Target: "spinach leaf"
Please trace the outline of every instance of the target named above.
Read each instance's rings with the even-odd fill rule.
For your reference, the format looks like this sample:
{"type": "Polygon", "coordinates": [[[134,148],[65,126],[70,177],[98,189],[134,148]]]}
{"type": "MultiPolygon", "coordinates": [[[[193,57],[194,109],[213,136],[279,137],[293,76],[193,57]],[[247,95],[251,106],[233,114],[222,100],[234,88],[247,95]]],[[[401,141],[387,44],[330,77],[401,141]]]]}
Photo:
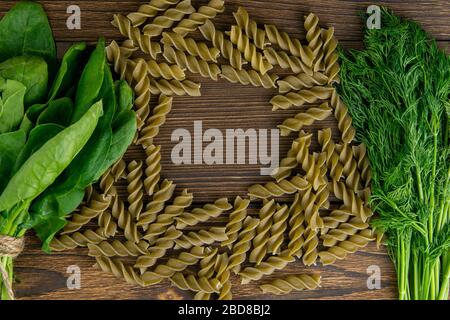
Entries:
{"type": "Polygon", "coordinates": [[[123,111],[127,111],[132,109],[133,105],[134,95],[133,91],[126,81],[123,80],[115,81],[116,95],[118,103],[118,108],[116,113],[116,117],[123,111]]]}
{"type": "Polygon", "coordinates": [[[58,124],[65,127],[70,124],[71,117],[73,110],[73,104],[71,98],[62,98],[57,100],[51,101],[48,104],[47,108],[40,114],[36,124],[42,124],[49,123],[58,124]]]}
{"type": "Polygon", "coordinates": [[[84,53],[86,49],[86,45],[83,41],[83,43],[77,43],[71,46],[66,53],[63,58],[61,65],[51,89],[48,98],[50,101],[61,95],[65,94],[70,88],[74,86],[77,78],[78,78],[81,67],[83,53],[84,53]]]}
{"type": "Polygon", "coordinates": [[[64,127],[58,125],[52,124],[44,124],[36,127],[31,131],[27,141],[24,147],[18,156],[14,166],[13,173],[17,172],[30,156],[38,150],[48,141],[64,130],[64,127]]]}
{"type": "Polygon", "coordinates": [[[96,48],[90,57],[81,76],[78,86],[75,101],[74,113],[72,117],[72,123],[77,121],[98,98],[100,91],[102,88],[104,77],[104,72],[106,64],[105,45],[105,39],[100,39],[96,48]]]}
{"type": "Polygon", "coordinates": [[[0,193],[2,193],[8,181],[11,176],[16,158],[19,153],[24,146],[26,141],[26,137],[23,131],[19,130],[19,131],[2,134],[0,136],[0,193]]]}
{"type": "Polygon", "coordinates": [[[93,133],[102,114],[102,102],[100,101],[89,109],[87,113],[77,122],[64,130],[47,142],[27,160],[16,174],[11,179],[0,197],[0,211],[8,210],[21,201],[31,201],[49,187],[72,161],[83,148],[93,133]]]}
{"type": "Polygon", "coordinates": [[[111,146],[102,169],[104,172],[119,159],[124,155],[129,146],[132,142],[135,136],[136,131],[137,127],[136,118],[135,112],[131,110],[121,112],[120,116],[115,120],[113,128],[114,132],[111,146]]]}
{"type": "Polygon", "coordinates": [[[2,81],[0,86],[0,90],[2,93],[0,100],[0,134],[13,131],[17,129],[21,122],[22,118],[24,114],[24,97],[26,89],[24,85],[17,81],[11,80],[2,81]]]}
{"type": "Polygon", "coordinates": [[[6,79],[12,79],[21,82],[26,88],[26,92],[24,101],[25,107],[27,107],[35,103],[40,102],[45,98],[47,92],[48,76],[48,72],[47,63],[41,57],[18,56],[7,60],[0,64],[0,75],[6,79]]]}
{"type": "Polygon", "coordinates": [[[50,65],[56,61],[56,48],[51,29],[47,16],[41,5],[37,3],[29,1],[22,1],[18,3],[9,11],[6,14],[0,22],[0,62],[12,57],[26,55],[43,57],[50,65]]]}

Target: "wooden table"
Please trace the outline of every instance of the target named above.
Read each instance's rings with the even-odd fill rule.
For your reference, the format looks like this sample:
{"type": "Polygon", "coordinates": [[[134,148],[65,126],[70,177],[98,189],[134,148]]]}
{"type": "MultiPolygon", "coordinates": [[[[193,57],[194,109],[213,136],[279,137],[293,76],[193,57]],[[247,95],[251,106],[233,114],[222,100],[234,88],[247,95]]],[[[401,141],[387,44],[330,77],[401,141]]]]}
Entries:
{"type": "MultiPolygon", "coordinates": [[[[245,196],[248,185],[269,181],[269,177],[261,176],[257,165],[221,166],[192,165],[174,166],[169,157],[174,144],[171,140],[171,132],[178,127],[192,130],[194,120],[203,120],[203,128],[273,128],[285,118],[294,115],[294,111],[271,112],[268,101],[277,91],[234,85],[222,80],[217,82],[191,77],[202,82],[202,98],[176,98],[174,108],[156,142],[162,146],[163,177],[174,179],[178,189],[187,188],[195,194],[195,205],[198,206],[224,196],[234,199],[237,195],[245,196]]],[[[323,27],[334,26],[339,43],[346,48],[361,48],[362,24],[358,14],[365,11],[369,4],[386,5],[398,14],[418,21],[447,51],[450,38],[450,4],[448,0],[434,1],[366,1],[269,0],[249,1],[227,0],[226,12],[217,19],[218,27],[223,30],[233,22],[232,13],[240,5],[244,6],[255,19],[262,23],[272,23],[296,37],[304,39],[303,16],[310,12],[317,14],[323,27]]],[[[15,286],[18,298],[27,299],[173,299],[192,298],[191,294],[172,289],[167,282],[147,289],[129,285],[113,276],[104,274],[93,267],[94,260],[87,256],[87,250],[81,249],[49,255],[41,253],[38,240],[30,234],[25,252],[17,259],[15,270],[20,283],[15,286]],[[77,265],[81,271],[81,290],[67,290],[67,267],[77,265]]],[[[281,297],[285,299],[392,299],[396,297],[396,282],[394,269],[384,249],[379,250],[372,244],[365,249],[332,266],[307,268],[298,263],[290,265],[283,273],[297,273],[310,270],[321,272],[323,279],[322,288],[281,297]],[[378,266],[381,273],[381,289],[369,290],[367,284],[369,266],[378,266]]],[[[113,13],[129,13],[146,1],[127,0],[105,1],[81,1],[40,1],[48,12],[61,55],[73,41],[95,42],[100,35],[110,40],[123,38],[110,24],[113,13]],[[67,6],[77,3],[81,7],[82,30],[66,30],[67,6]]],[[[261,294],[256,284],[241,286],[237,278],[233,278],[233,293],[235,299],[273,299],[273,297],[261,294]]],[[[127,154],[126,159],[143,159],[143,153],[135,146],[127,154]]],[[[0,10],[1,15],[17,1],[1,1],[0,10]]],[[[280,151],[283,156],[291,145],[289,139],[282,139],[280,151]]],[[[336,121],[331,118],[318,125],[336,127],[336,121]]],[[[194,6],[205,1],[193,1],[194,6]]]]}

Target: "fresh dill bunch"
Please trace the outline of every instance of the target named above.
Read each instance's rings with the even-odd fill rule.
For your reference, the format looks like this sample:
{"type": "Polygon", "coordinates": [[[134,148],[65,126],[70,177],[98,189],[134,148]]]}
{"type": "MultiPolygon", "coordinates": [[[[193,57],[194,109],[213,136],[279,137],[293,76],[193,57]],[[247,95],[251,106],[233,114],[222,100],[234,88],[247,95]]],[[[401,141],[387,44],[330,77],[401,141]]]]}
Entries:
{"type": "Polygon", "coordinates": [[[371,205],[379,216],[372,221],[373,226],[385,232],[389,252],[396,265],[399,281],[399,293],[401,299],[434,299],[448,297],[449,249],[449,208],[450,196],[449,173],[450,153],[449,140],[450,88],[450,59],[424,31],[414,22],[397,17],[386,9],[382,9],[382,29],[365,30],[365,50],[359,51],[341,52],[341,82],[338,89],[352,116],[358,140],[366,144],[373,175],[371,205]]]}

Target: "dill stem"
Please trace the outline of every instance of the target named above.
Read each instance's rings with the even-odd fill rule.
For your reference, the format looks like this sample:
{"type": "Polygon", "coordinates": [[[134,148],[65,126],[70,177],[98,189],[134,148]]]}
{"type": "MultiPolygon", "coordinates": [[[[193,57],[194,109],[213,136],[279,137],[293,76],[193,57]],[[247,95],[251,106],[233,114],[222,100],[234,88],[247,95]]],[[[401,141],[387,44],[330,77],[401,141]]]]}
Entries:
{"type": "Polygon", "coordinates": [[[419,261],[418,256],[416,251],[413,251],[413,277],[412,275],[413,283],[413,298],[414,300],[418,300],[419,298],[419,289],[420,285],[419,274],[419,261]]]}
{"type": "Polygon", "coordinates": [[[445,270],[443,274],[442,283],[438,297],[439,300],[446,300],[448,299],[449,287],[450,267],[450,263],[448,259],[448,254],[444,252],[443,258],[443,262],[442,264],[445,270]]]}

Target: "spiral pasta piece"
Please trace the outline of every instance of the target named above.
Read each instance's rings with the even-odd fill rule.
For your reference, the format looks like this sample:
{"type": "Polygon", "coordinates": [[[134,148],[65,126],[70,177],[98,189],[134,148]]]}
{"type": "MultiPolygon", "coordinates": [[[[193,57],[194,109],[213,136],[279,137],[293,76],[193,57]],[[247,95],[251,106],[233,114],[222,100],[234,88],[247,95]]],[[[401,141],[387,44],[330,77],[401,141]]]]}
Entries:
{"type": "Polygon", "coordinates": [[[242,264],[245,262],[248,253],[252,247],[252,242],[256,235],[256,229],[260,221],[260,220],[255,218],[247,217],[244,222],[243,227],[239,234],[237,241],[233,244],[231,257],[230,255],[229,260],[229,269],[236,273],[236,274],[240,272],[242,264]]]}
{"type": "Polygon", "coordinates": [[[336,151],[336,146],[332,138],[332,130],[329,128],[318,131],[318,141],[322,148],[322,152],[326,154],[327,162],[327,166],[330,171],[330,175],[333,180],[339,181],[343,175],[343,170],[344,170],[343,166],[340,161],[340,157],[336,151]]]}
{"type": "Polygon", "coordinates": [[[264,51],[264,57],[268,60],[270,64],[279,66],[283,69],[289,69],[293,72],[297,74],[301,73],[305,73],[311,76],[314,74],[313,69],[309,67],[298,57],[290,55],[284,51],[277,51],[273,48],[266,48],[264,51]]]}
{"type": "Polygon", "coordinates": [[[372,210],[364,204],[362,200],[354,191],[350,189],[342,182],[333,180],[333,182],[329,184],[331,188],[336,197],[344,202],[344,206],[350,209],[353,214],[358,217],[365,223],[373,214],[372,210]]]}
{"type": "Polygon", "coordinates": [[[351,210],[344,208],[346,207],[342,207],[339,209],[333,210],[329,215],[324,217],[323,219],[324,223],[324,228],[322,229],[322,233],[325,234],[329,232],[329,230],[332,230],[338,227],[341,223],[345,223],[349,221],[354,214],[351,210]]]}
{"type": "Polygon", "coordinates": [[[328,78],[323,73],[315,72],[311,75],[304,73],[300,73],[296,75],[291,75],[284,78],[278,81],[277,83],[279,87],[279,93],[287,93],[291,91],[298,91],[311,88],[315,86],[325,86],[328,82],[328,78]]]}
{"type": "Polygon", "coordinates": [[[110,205],[111,201],[111,196],[101,195],[95,192],[90,202],[87,206],[83,206],[79,212],[72,215],[71,219],[67,223],[61,233],[61,235],[74,233],[90,222],[92,219],[96,218],[105,211],[107,210],[110,205]]]}
{"type": "Polygon", "coordinates": [[[133,27],[130,20],[126,17],[120,14],[116,14],[112,23],[116,28],[118,28],[121,34],[131,40],[145,53],[150,55],[153,59],[157,59],[158,54],[161,53],[161,47],[159,43],[153,42],[151,37],[141,33],[140,29],[133,27]]]}
{"type": "Polygon", "coordinates": [[[255,70],[238,70],[229,65],[222,65],[222,70],[221,77],[224,78],[233,83],[240,83],[244,85],[252,85],[256,87],[263,87],[267,89],[274,88],[276,87],[276,81],[278,78],[278,76],[273,74],[271,76],[267,73],[263,75],[255,70]]]}
{"type": "Polygon", "coordinates": [[[117,277],[117,278],[124,279],[127,283],[135,285],[136,284],[142,286],[143,284],[141,279],[138,273],[134,269],[134,268],[130,266],[126,266],[124,263],[117,259],[114,259],[103,256],[96,256],[96,266],[102,270],[103,272],[110,273],[117,277]]]}
{"type": "Polygon", "coordinates": [[[291,148],[288,152],[287,157],[281,160],[280,167],[276,170],[272,176],[277,182],[279,182],[289,177],[294,169],[300,164],[303,163],[304,159],[309,155],[309,149],[311,144],[312,134],[307,134],[303,131],[301,131],[298,138],[293,141],[291,148]]]}
{"type": "Polygon", "coordinates": [[[128,194],[128,201],[129,205],[128,210],[135,219],[139,219],[139,217],[143,209],[144,184],[142,179],[143,175],[143,161],[131,161],[128,166],[128,174],[127,178],[128,184],[127,188],[128,194]]]}
{"type": "Polygon", "coordinates": [[[360,182],[361,178],[359,170],[357,161],[355,158],[352,148],[349,144],[343,144],[341,147],[340,145],[338,150],[339,154],[339,159],[343,166],[343,173],[345,177],[345,181],[346,185],[354,191],[357,192],[361,190],[361,186],[360,182]]]}
{"type": "Polygon", "coordinates": [[[313,66],[314,59],[314,55],[310,48],[302,45],[298,39],[292,38],[285,32],[280,32],[275,25],[265,25],[266,34],[271,44],[278,45],[282,49],[291,53],[293,56],[300,57],[303,62],[310,68],[313,66]]]}
{"type": "Polygon", "coordinates": [[[173,97],[168,97],[161,94],[159,98],[158,104],[153,110],[152,116],[148,118],[145,125],[142,129],[139,135],[138,143],[143,145],[145,149],[153,144],[153,140],[158,134],[161,126],[166,122],[166,118],[172,109],[173,97]]]}
{"type": "Polygon", "coordinates": [[[327,247],[331,247],[335,246],[339,242],[345,241],[349,237],[354,235],[358,232],[365,229],[369,228],[369,224],[361,221],[358,217],[353,217],[347,222],[342,223],[336,228],[331,230],[325,234],[320,237],[323,241],[323,246],[327,247]]]}
{"type": "Polygon", "coordinates": [[[189,213],[185,212],[176,218],[177,223],[176,225],[178,229],[183,229],[189,226],[193,226],[199,223],[208,221],[211,218],[216,218],[222,214],[226,211],[231,209],[232,205],[229,203],[227,198],[221,198],[214,202],[214,204],[207,204],[201,208],[195,208],[189,213]]]}
{"type": "Polygon", "coordinates": [[[146,165],[145,172],[144,187],[147,195],[152,196],[160,180],[160,176],[162,168],[161,167],[161,147],[159,146],[151,145],[145,149],[146,156],[145,165],[146,165]]]}
{"type": "Polygon", "coordinates": [[[319,153],[321,154],[314,153],[313,155],[309,155],[303,159],[302,163],[302,169],[306,172],[305,177],[306,181],[312,185],[313,189],[317,191],[321,186],[327,184],[326,177],[326,153],[319,153]]]}
{"type": "Polygon", "coordinates": [[[211,293],[202,292],[200,291],[201,292],[197,292],[194,297],[194,300],[205,301],[206,301],[211,299],[211,293]]]}
{"type": "Polygon", "coordinates": [[[357,162],[358,169],[360,172],[361,177],[365,188],[369,188],[371,183],[372,177],[371,169],[366,147],[363,143],[359,145],[353,147],[353,154],[357,162]]]}
{"type": "Polygon", "coordinates": [[[272,197],[280,197],[284,195],[294,194],[295,192],[307,189],[310,185],[306,180],[298,176],[295,176],[289,180],[285,179],[277,183],[269,182],[264,185],[257,184],[249,187],[249,195],[251,199],[266,199],[272,197]]]}
{"type": "Polygon", "coordinates": [[[137,63],[134,66],[131,72],[131,78],[133,79],[131,83],[136,97],[134,103],[135,108],[138,121],[138,128],[141,129],[144,124],[146,119],[150,112],[150,107],[149,105],[151,97],[151,85],[147,70],[147,66],[144,59],[139,59],[137,63]]]}
{"type": "MultiPolygon", "coordinates": [[[[321,207],[323,201],[319,197],[319,193],[315,194],[311,187],[304,192],[301,193],[301,205],[304,211],[305,219],[307,226],[314,231],[318,231],[318,229],[323,228],[324,223],[322,218],[320,216],[319,211],[321,207]]],[[[322,186],[327,189],[327,185],[326,184],[322,186]]]]}
{"type": "Polygon", "coordinates": [[[72,234],[68,235],[63,235],[59,237],[52,240],[50,244],[50,249],[56,252],[74,249],[78,247],[85,247],[89,244],[97,244],[101,242],[107,238],[103,235],[105,231],[101,227],[94,231],[89,229],[88,229],[81,233],[77,231],[72,234]]]}
{"type": "Polygon", "coordinates": [[[123,230],[125,238],[130,241],[138,243],[141,236],[137,229],[137,227],[131,214],[126,210],[123,202],[117,194],[112,197],[111,210],[112,215],[117,222],[119,228],[123,230]]]}
{"type": "Polygon", "coordinates": [[[195,83],[189,80],[177,81],[179,80],[170,80],[170,81],[163,79],[150,79],[150,93],[157,95],[174,96],[172,95],[182,96],[186,95],[193,96],[201,96],[200,89],[200,84],[195,83]]]}
{"type": "Polygon", "coordinates": [[[187,52],[191,56],[198,57],[202,60],[209,62],[217,62],[217,59],[220,53],[219,49],[215,48],[216,47],[209,48],[206,43],[202,42],[198,42],[191,38],[185,38],[173,32],[166,32],[163,34],[162,43],[165,45],[174,47],[178,50],[187,52]]]}
{"type": "Polygon", "coordinates": [[[338,62],[339,56],[336,49],[338,43],[334,35],[334,28],[333,27],[322,31],[323,48],[324,54],[325,73],[328,77],[328,83],[330,84],[334,82],[339,82],[339,77],[340,67],[338,62]]]}
{"type": "Polygon", "coordinates": [[[175,244],[175,249],[188,249],[194,246],[210,245],[216,242],[222,242],[227,240],[228,236],[226,235],[225,228],[221,227],[212,227],[207,230],[201,230],[197,232],[190,232],[180,237],[179,239],[175,240],[176,246],[175,244]]]}
{"type": "Polygon", "coordinates": [[[209,279],[200,277],[196,277],[193,275],[184,275],[183,273],[179,272],[173,275],[170,279],[172,284],[182,290],[188,290],[196,292],[215,293],[219,293],[222,285],[219,280],[215,279],[209,279]]]}
{"type": "Polygon", "coordinates": [[[314,103],[320,100],[324,100],[329,99],[332,95],[333,89],[329,87],[315,86],[313,88],[301,90],[297,92],[290,92],[285,95],[278,95],[272,98],[270,102],[271,102],[274,111],[281,109],[288,109],[294,106],[298,107],[303,105],[307,103],[314,103]]]}
{"type": "Polygon", "coordinates": [[[127,167],[126,163],[123,159],[119,159],[111,168],[111,174],[113,175],[115,182],[119,181],[121,179],[126,177],[126,167],[127,167]]]}
{"type": "Polygon", "coordinates": [[[291,256],[287,250],[281,253],[281,254],[277,256],[273,256],[269,257],[266,261],[264,261],[260,264],[254,267],[248,267],[241,271],[239,275],[241,276],[241,284],[247,284],[251,282],[251,281],[255,281],[259,280],[264,276],[269,275],[275,272],[275,271],[284,269],[288,264],[295,261],[295,258],[291,256]]]}
{"type": "Polygon", "coordinates": [[[243,223],[247,216],[247,209],[250,203],[249,199],[243,199],[238,196],[235,200],[232,213],[230,213],[229,220],[226,226],[226,231],[227,239],[221,243],[222,246],[230,246],[237,240],[239,232],[242,229],[243,223]]]}
{"type": "Polygon", "coordinates": [[[127,17],[131,22],[134,27],[137,27],[145,23],[149,19],[154,17],[158,15],[158,13],[166,11],[171,5],[175,5],[181,1],[179,0],[151,0],[148,4],[144,4],[140,6],[137,12],[133,12],[127,15],[127,17]]]}
{"type": "Polygon", "coordinates": [[[113,218],[110,212],[106,211],[100,214],[98,218],[98,224],[100,228],[104,230],[103,234],[106,238],[110,238],[115,236],[117,232],[117,227],[118,227],[116,222],[113,218]]]}
{"type": "Polygon", "coordinates": [[[216,279],[220,282],[221,286],[218,299],[221,300],[231,300],[232,298],[230,275],[231,275],[229,268],[229,258],[226,252],[220,255],[219,255],[216,262],[216,266],[215,270],[217,274],[216,279]]]}
{"type": "Polygon", "coordinates": [[[191,0],[183,0],[174,7],[167,10],[161,15],[156,17],[151,23],[144,25],[143,30],[144,34],[150,37],[156,37],[161,35],[164,30],[170,28],[177,22],[181,21],[185,16],[194,12],[195,8],[191,4],[191,0]]]}
{"type": "Polygon", "coordinates": [[[289,118],[285,120],[282,124],[277,127],[281,129],[280,130],[282,136],[288,136],[292,132],[300,131],[304,126],[309,126],[313,124],[317,121],[321,121],[327,119],[332,113],[332,109],[330,108],[328,103],[324,103],[317,107],[312,107],[305,111],[306,112],[299,113],[293,118],[289,118]]]}
{"type": "Polygon", "coordinates": [[[215,268],[216,262],[218,255],[218,249],[216,248],[212,249],[208,247],[206,252],[205,250],[205,257],[200,260],[200,269],[198,273],[198,277],[212,278],[215,272],[215,268]]]}
{"type": "Polygon", "coordinates": [[[284,241],[284,234],[288,227],[288,223],[289,215],[288,207],[285,205],[280,208],[277,211],[273,216],[273,223],[270,230],[270,237],[267,244],[269,253],[277,254],[281,251],[280,248],[284,241]]]}
{"type": "Polygon", "coordinates": [[[134,46],[134,42],[131,40],[125,40],[120,47],[117,42],[113,40],[106,48],[106,56],[108,61],[113,64],[113,68],[116,74],[118,74],[120,79],[125,79],[130,82],[132,80],[128,77],[129,73],[129,68],[130,68],[128,59],[138,48],[134,46]]]}
{"type": "Polygon", "coordinates": [[[147,250],[149,246],[146,241],[140,241],[136,243],[132,241],[128,241],[122,242],[118,240],[111,241],[113,242],[103,241],[97,244],[88,244],[89,252],[89,256],[96,257],[102,257],[100,256],[109,257],[134,257],[146,254],[147,250]]]}
{"type": "Polygon", "coordinates": [[[149,267],[154,266],[158,260],[166,255],[167,251],[173,248],[176,240],[182,236],[182,231],[176,230],[173,226],[165,230],[164,235],[155,242],[151,244],[152,246],[148,248],[146,254],[138,257],[134,266],[135,268],[139,268],[143,274],[149,267]]]}
{"type": "Polygon", "coordinates": [[[194,247],[188,252],[182,252],[175,258],[171,258],[164,264],[159,265],[152,271],[147,271],[142,274],[142,280],[145,285],[153,285],[159,283],[163,280],[172,277],[176,274],[183,271],[189,267],[198,263],[201,259],[205,257],[205,253],[204,248],[200,247],[194,247]]]}
{"type": "Polygon", "coordinates": [[[304,224],[305,218],[301,201],[300,195],[301,194],[297,193],[291,206],[289,210],[289,226],[290,228],[288,237],[289,237],[288,249],[290,254],[291,255],[301,259],[303,252],[302,250],[304,242],[304,237],[303,237],[305,230],[304,224]]]}
{"type": "Polygon", "coordinates": [[[173,30],[176,33],[182,36],[186,36],[187,34],[195,31],[208,20],[212,20],[220,13],[224,12],[224,0],[210,0],[208,4],[200,7],[197,11],[191,13],[189,17],[181,20],[173,30]]]}
{"type": "Polygon", "coordinates": [[[176,186],[173,182],[168,180],[164,180],[161,184],[159,190],[154,193],[151,203],[150,201],[146,206],[146,210],[141,214],[139,219],[137,225],[146,228],[149,224],[157,220],[158,214],[164,210],[166,202],[172,198],[176,186]]]}
{"type": "Polygon", "coordinates": [[[194,56],[186,55],[186,53],[180,50],[176,50],[172,47],[165,45],[164,48],[164,55],[165,59],[171,63],[175,63],[181,67],[186,69],[193,73],[197,73],[204,77],[213,79],[214,80],[218,80],[218,76],[221,72],[220,68],[217,64],[213,63],[209,63],[194,56]]]}
{"type": "Polygon", "coordinates": [[[273,215],[277,212],[277,207],[275,201],[271,199],[271,201],[266,202],[259,212],[259,220],[260,222],[256,230],[256,235],[253,239],[253,249],[250,253],[249,258],[249,262],[259,264],[264,260],[268,250],[267,244],[270,238],[270,232],[273,222],[273,215]]]}
{"type": "MultiPolygon", "coordinates": [[[[183,81],[186,77],[184,70],[177,65],[170,65],[166,63],[159,63],[152,59],[148,59],[150,60],[145,60],[145,65],[146,63],[148,73],[151,77],[156,78],[162,78],[168,80],[176,80],[183,81]]],[[[135,66],[140,59],[136,59],[129,62],[131,66],[135,66]]]]}
{"type": "Polygon", "coordinates": [[[215,48],[219,50],[221,55],[226,59],[228,59],[231,66],[236,69],[241,70],[243,63],[242,56],[239,50],[236,49],[231,41],[225,38],[225,34],[223,32],[216,30],[214,24],[208,19],[203,26],[199,27],[199,28],[204,38],[211,42],[215,48]]]}
{"type": "Polygon", "coordinates": [[[256,22],[250,18],[249,14],[243,7],[239,7],[237,11],[233,15],[235,19],[237,24],[240,28],[244,30],[245,34],[252,40],[256,47],[260,49],[264,49],[269,43],[266,38],[266,34],[265,30],[259,28],[256,22]]]}
{"type": "MultiPolygon", "coordinates": [[[[175,223],[175,218],[182,214],[184,210],[189,207],[192,203],[193,199],[193,194],[189,193],[185,188],[180,195],[176,197],[171,205],[165,207],[164,212],[158,215],[156,221],[149,225],[144,236],[145,239],[151,243],[153,243],[158,236],[164,233],[166,229],[170,226],[175,223]]],[[[140,221],[137,225],[141,225],[140,221]]]]}
{"type": "Polygon", "coordinates": [[[311,50],[315,58],[314,63],[314,70],[316,71],[324,68],[323,63],[324,54],[322,49],[323,45],[323,42],[321,34],[321,29],[319,25],[319,18],[315,14],[311,13],[305,17],[304,25],[306,32],[306,39],[308,42],[308,46],[311,50]]]}
{"type": "Polygon", "coordinates": [[[320,260],[323,265],[329,265],[334,263],[338,260],[342,260],[349,254],[357,252],[358,250],[367,246],[369,242],[373,241],[377,238],[373,235],[373,231],[369,229],[365,229],[356,234],[352,236],[347,240],[341,242],[325,251],[319,253],[320,260]]]}
{"type": "Polygon", "coordinates": [[[315,274],[311,275],[305,274],[299,275],[291,275],[281,279],[277,279],[270,283],[261,285],[260,288],[263,293],[269,293],[279,295],[287,294],[293,291],[313,290],[320,287],[321,278],[320,275],[315,274]]]}
{"type": "Polygon", "coordinates": [[[273,68],[273,65],[259,52],[254,44],[250,42],[250,39],[244,34],[242,29],[237,26],[232,26],[231,31],[227,33],[230,37],[231,42],[236,45],[239,51],[243,53],[244,59],[248,61],[251,65],[254,70],[259,71],[263,75],[273,68]]]}
{"type": "Polygon", "coordinates": [[[318,256],[318,250],[319,240],[317,232],[310,227],[308,226],[305,231],[304,236],[305,240],[303,244],[303,250],[304,252],[302,258],[304,265],[309,266],[310,266],[316,263],[318,256]]]}

